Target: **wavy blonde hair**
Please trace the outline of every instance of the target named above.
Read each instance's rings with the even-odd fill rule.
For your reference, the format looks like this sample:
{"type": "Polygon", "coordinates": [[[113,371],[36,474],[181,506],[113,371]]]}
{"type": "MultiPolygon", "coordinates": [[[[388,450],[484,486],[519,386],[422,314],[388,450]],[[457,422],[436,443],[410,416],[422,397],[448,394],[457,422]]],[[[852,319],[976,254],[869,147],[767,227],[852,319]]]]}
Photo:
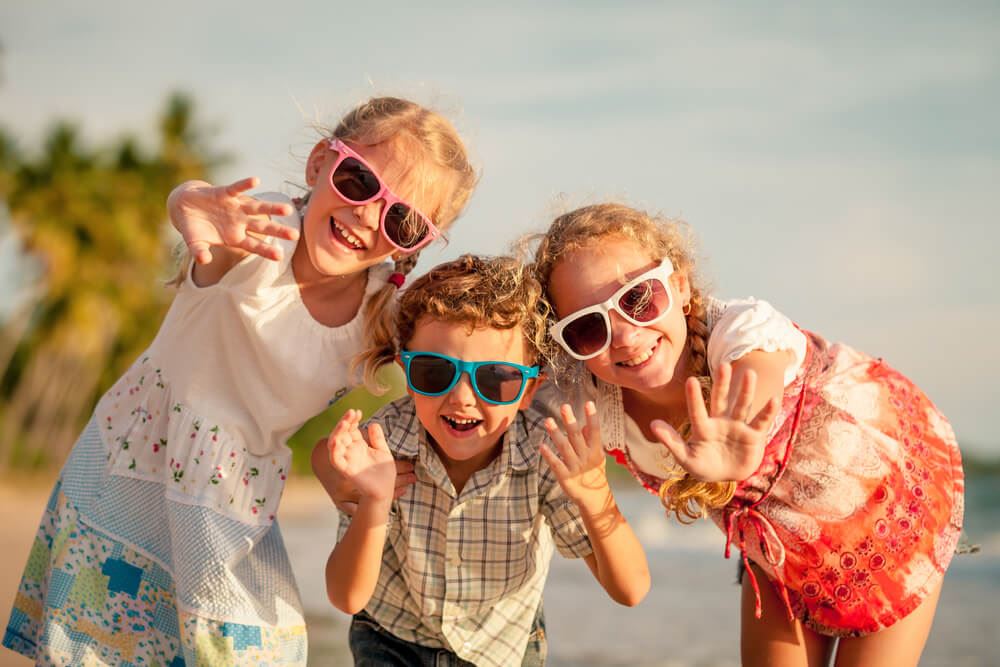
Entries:
{"type": "MultiPolygon", "coordinates": [[[[553,269],[565,255],[579,249],[597,246],[610,238],[626,239],[647,250],[652,260],[670,259],[676,272],[686,274],[691,288],[690,311],[686,314],[687,330],[687,347],[690,357],[688,372],[699,379],[705,399],[711,387],[707,358],[707,328],[706,292],[696,271],[695,254],[696,245],[690,228],[684,222],[649,213],[616,203],[602,203],[575,209],[556,218],[546,233],[530,238],[528,244],[536,244],[533,267],[540,282],[547,291],[553,269]]],[[[685,473],[664,481],[659,491],[661,500],[668,511],[672,511],[681,522],[687,523],[704,516],[709,508],[725,506],[735,493],[736,482],[702,482],[685,473]]],[[[559,348],[553,346],[552,366],[558,379],[576,384],[586,379],[593,383],[593,378],[582,363],[575,360],[559,348]]],[[[678,430],[685,439],[690,434],[690,423],[684,423],[678,430]]],[[[554,310],[549,307],[549,326],[555,322],[554,310]]],[[[545,296],[551,304],[551,295],[546,292],[545,296]]]]}
{"type": "Polygon", "coordinates": [[[546,323],[549,305],[542,297],[542,288],[530,268],[515,258],[506,256],[489,257],[466,254],[453,261],[438,265],[419,278],[399,296],[393,320],[396,334],[395,338],[367,351],[377,369],[392,362],[397,354],[407,346],[421,320],[428,319],[463,325],[470,331],[479,328],[509,329],[520,328],[525,342],[527,364],[543,363],[546,356],[546,323]]]}

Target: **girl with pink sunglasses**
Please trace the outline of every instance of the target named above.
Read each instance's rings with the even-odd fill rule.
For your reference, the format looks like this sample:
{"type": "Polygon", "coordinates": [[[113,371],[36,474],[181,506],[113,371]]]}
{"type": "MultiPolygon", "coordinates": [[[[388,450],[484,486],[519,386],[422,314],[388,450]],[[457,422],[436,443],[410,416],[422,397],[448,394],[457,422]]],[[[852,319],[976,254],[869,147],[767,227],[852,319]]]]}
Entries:
{"type": "Polygon", "coordinates": [[[928,636],[945,572],[954,553],[962,524],[964,480],[958,447],[950,425],[918,387],[882,361],[795,326],[762,301],[724,304],[709,297],[698,284],[692,250],[682,225],[619,204],[601,204],[575,210],[556,219],[542,238],[535,254],[536,270],[554,310],[549,332],[562,351],[554,364],[564,386],[576,386],[597,401],[605,449],[684,523],[708,515],[726,533],[726,557],[736,545],[743,564],[741,653],[744,665],[825,665],[837,636],[836,665],[916,665],[928,636]]]}
{"type": "Polygon", "coordinates": [[[291,458],[285,439],[364,378],[372,380],[376,361],[359,357],[360,352],[391,339],[392,302],[419,253],[458,217],[477,181],[461,139],[445,118],[414,103],[396,98],[375,98],[352,110],[312,151],[304,168],[309,195],[296,203],[282,196],[250,197],[255,178],[220,187],[194,181],[178,186],[167,202],[171,220],[182,235],[191,256],[176,282],[177,294],[157,336],[148,349],[102,398],[63,470],[44,515],[2,643],[42,664],[306,664],[306,633],[299,597],[275,517],[291,458]]]}

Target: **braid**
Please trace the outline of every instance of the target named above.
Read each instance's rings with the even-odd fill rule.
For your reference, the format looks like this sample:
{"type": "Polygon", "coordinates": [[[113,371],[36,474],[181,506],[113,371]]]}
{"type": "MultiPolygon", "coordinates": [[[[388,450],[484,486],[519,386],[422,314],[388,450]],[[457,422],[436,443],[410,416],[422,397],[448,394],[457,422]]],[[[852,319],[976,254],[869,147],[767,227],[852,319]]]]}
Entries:
{"type": "MultiPolygon", "coordinates": [[[[397,352],[395,319],[397,311],[396,294],[399,288],[392,282],[388,282],[368,299],[364,307],[364,329],[367,333],[367,343],[364,350],[352,360],[352,371],[362,370],[364,383],[367,390],[374,395],[383,395],[388,388],[377,379],[378,370],[393,361],[397,352]]],[[[419,255],[419,251],[402,256],[394,261],[394,271],[406,276],[415,268],[419,255]]]]}

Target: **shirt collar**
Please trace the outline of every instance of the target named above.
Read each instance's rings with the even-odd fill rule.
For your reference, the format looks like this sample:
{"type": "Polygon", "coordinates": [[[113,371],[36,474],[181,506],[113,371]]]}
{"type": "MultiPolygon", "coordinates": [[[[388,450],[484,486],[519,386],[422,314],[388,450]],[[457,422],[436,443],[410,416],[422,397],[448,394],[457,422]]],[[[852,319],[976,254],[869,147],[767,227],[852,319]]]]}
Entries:
{"type": "MultiPolygon", "coordinates": [[[[397,458],[414,459],[419,458],[421,446],[428,446],[426,432],[416,415],[415,407],[411,396],[405,396],[389,404],[372,418],[382,422],[389,448],[397,458]]],[[[513,423],[504,435],[504,445],[500,455],[501,470],[510,469],[521,473],[536,467],[539,455],[538,449],[545,435],[542,423],[544,416],[532,409],[518,411],[513,423]]]]}

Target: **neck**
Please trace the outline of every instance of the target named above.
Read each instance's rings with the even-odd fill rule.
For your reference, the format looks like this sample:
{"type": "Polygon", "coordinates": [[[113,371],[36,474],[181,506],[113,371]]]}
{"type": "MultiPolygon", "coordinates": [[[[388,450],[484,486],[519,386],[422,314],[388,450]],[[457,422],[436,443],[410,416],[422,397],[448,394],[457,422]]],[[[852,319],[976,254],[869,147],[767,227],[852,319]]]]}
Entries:
{"type": "Polygon", "coordinates": [[[466,483],[475,473],[488,467],[501,453],[503,446],[503,437],[501,437],[493,447],[469,459],[461,460],[454,460],[447,456],[428,433],[428,440],[438,457],[455,489],[456,495],[460,494],[466,483]]]}

